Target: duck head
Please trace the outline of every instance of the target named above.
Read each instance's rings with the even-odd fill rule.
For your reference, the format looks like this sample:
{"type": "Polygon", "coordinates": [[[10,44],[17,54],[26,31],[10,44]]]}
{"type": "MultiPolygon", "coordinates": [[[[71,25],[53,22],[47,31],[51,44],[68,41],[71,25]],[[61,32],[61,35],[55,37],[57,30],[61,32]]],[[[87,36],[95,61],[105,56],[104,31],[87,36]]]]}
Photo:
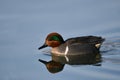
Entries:
{"type": "Polygon", "coordinates": [[[46,36],[45,42],[42,46],[38,48],[39,50],[48,46],[53,47],[57,47],[63,43],[64,43],[64,41],[61,35],[55,32],[48,34],[47,38],[46,36]]]}

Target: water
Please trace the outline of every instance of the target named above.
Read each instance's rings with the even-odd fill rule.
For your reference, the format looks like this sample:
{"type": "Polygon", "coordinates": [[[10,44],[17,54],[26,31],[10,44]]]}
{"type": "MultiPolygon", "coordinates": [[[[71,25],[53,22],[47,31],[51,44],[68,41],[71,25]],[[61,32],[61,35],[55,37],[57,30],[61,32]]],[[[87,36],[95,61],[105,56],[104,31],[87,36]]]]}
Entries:
{"type": "Polygon", "coordinates": [[[22,0],[18,1],[19,0],[1,0],[0,3],[0,80],[74,80],[94,80],[118,80],[120,79],[119,75],[120,75],[120,40],[120,1],[114,0],[98,1],[94,0],[90,1],[91,0],[86,0],[82,1],[80,0],[52,1],[42,1],[36,0],[32,1],[26,0],[27,1],[22,0]],[[72,37],[78,36],[91,35],[101,36],[105,38],[106,38],[106,40],[103,44],[100,51],[101,58],[100,56],[99,59],[92,60],[96,62],[95,63],[87,64],[89,63],[83,64],[64,64],[55,63],[60,66],[60,67],[59,71],[53,74],[54,73],[49,72],[45,65],[39,61],[38,60],[40,59],[49,62],[52,58],[49,54],[48,52],[46,56],[44,51],[50,50],[49,49],[49,48],[40,51],[36,49],[45,42],[44,41],[44,40],[47,34],[54,31],[60,33],[63,37],[65,39],[72,37]]]}

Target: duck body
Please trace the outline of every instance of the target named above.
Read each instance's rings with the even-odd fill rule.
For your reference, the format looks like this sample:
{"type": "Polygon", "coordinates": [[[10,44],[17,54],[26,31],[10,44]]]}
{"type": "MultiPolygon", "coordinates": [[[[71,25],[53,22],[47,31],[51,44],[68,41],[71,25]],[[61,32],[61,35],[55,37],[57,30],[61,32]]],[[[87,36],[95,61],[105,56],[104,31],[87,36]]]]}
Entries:
{"type": "Polygon", "coordinates": [[[45,42],[43,46],[39,47],[39,49],[41,49],[48,46],[52,47],[51,53],[53,54],[60,55],[75,55],[88,54],[99,53],[99,50],[101,45],[105,39],[101,38],[103,37],[92,36],[88,36],[78,37],[70,38],[64,41],[61,35],[55,32],[54,33],[50,33],[47,37],[45,42]]]}

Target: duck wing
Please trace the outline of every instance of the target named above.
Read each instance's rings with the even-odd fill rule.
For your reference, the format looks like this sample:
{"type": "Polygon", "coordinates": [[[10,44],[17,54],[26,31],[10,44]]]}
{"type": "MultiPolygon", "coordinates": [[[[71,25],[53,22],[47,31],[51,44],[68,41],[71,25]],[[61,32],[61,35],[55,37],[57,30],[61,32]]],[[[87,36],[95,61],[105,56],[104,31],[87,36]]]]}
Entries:
{"type": "Polygon", "coordinates": [[[101,45],[105,39],[101,37],[95,36],[85,36],[81,37],[76,37],[67,39],[65,42],[69,44],[74,44],[78,43],[83,44],[92,44],[96,46],[98,48],[100,48],[101,45]]]}

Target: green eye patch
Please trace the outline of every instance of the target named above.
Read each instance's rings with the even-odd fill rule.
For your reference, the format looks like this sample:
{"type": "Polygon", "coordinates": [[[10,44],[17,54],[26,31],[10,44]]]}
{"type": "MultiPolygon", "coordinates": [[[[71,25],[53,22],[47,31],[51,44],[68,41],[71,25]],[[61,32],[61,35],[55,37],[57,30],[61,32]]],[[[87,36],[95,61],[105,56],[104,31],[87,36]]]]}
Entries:
{"type": "Polygon", "coordinates": [[[57,36],[52,36],[49,40],[61,41],[59,37],[57,36]]]}

